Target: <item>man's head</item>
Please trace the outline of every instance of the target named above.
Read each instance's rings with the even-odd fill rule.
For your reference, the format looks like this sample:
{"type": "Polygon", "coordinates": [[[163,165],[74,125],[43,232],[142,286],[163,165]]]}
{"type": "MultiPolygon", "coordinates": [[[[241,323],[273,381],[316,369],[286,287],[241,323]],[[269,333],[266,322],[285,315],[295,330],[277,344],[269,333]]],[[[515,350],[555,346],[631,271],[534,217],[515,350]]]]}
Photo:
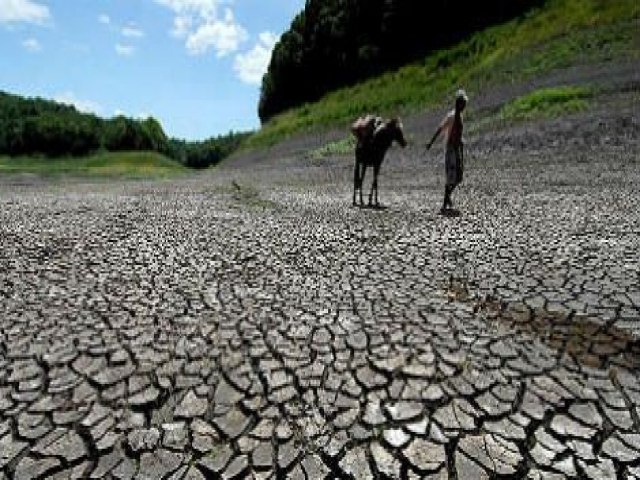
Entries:
{"type": "Polygon", "coordinates": [[[455,107],[457,111],[462,112],[466,106],[468,99],[466,92],[463,89],[459,89],[456,93],[456,98],[455,107]]]}

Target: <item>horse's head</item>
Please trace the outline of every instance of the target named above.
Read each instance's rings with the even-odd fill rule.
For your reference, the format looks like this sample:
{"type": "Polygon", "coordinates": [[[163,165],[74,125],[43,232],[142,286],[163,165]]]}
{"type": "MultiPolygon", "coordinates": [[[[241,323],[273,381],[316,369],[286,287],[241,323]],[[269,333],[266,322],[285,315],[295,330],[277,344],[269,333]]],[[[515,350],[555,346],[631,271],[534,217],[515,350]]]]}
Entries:
{"type": "Polygon", "coordinates": [[[407,143],[404,137],[403,128],[403,124],[399,118],[393,118],[387,123],[387,127],[389,130],[392,139],[398,143],[402,148],[406,147],[407,143]]]}

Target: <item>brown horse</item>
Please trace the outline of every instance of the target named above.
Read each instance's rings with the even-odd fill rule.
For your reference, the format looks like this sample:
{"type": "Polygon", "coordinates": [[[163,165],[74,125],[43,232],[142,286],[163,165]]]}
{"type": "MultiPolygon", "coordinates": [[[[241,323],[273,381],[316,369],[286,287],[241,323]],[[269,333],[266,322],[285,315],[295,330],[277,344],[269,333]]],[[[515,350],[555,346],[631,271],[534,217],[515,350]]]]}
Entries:
{"type": "Polygon", "coordinates": [[[369,206],[372,206],[373,195],[375,190],[375,206],[379,208],[378,193],[378,176],[382,162],[386,153],[394,141],[401,145],[404,149],[407,143],[404,137],[402,124],[399,119],[395,118],[384,122],[378,127],[370,138],[359,141],[356,147],[355,154],[354,182],[353,205],[356,206],[356,193],[359,189],[360,206],[363,206],[362,187],[367,167],[372,165],[374,175],[369,196],[369,206]]]}

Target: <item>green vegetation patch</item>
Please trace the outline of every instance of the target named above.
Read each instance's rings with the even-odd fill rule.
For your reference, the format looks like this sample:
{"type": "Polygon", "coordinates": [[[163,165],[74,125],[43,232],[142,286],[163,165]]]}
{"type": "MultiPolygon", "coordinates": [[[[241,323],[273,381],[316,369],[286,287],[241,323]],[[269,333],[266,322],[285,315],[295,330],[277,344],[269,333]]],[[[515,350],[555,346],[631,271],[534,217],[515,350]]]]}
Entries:
{"type": "Polygon", "coordinates": [[[423,60],[368,80],[357,85],[332,92],[317,102],[292,109],[274,117],[244,143],[243,148],[259,148],[275,144],[296,133],[341,125],[347,126],[353,119],[365,113],[374,113],[386,116],[410,113],[434,106],[451,99],[453,92],[463,84],[471,96],[489,85],[522,81],[555,69],[573,65],[608,61],[614,59],[636,60],[640,58],[640,3],[636,0],[548,0],[544,6],[522,17],[477,33],[456,46],[433,53],[423,60]]]}
{"type": "Polygon", "coordinates": [[[118,152],[116,153],[100,153],[85,157],[66,157],[53,159],[44,157],[0,157],[0,174],[30,174],[48,177],[67,175],[82,177],[103,178],[167,178],[186,173],[190,170],[179,163],[159,154],[152,152],[118,152]]]}
{"type": "Polygon", "coordinates": [[[355,137],[350,136],[340,140],[330,142],[319,148],[309,151],[308,157],[313,160],[321,160],[333,156],[337,156],[351,154],[355,148],[355,137]]]}
{"type": "Polygon", "coordinates": [[[518,98],[507,104],[501,109],[500,116],[507,120],[515,119],[518,120],[536,118],[546,118],[555,117],[564,114],[577,112],[586,109],[588,105],[588,99],[593,95],[593,91],[588,88],[576,86],[561,86],[563,87],[546,88],[537,90],[518,98]]]}

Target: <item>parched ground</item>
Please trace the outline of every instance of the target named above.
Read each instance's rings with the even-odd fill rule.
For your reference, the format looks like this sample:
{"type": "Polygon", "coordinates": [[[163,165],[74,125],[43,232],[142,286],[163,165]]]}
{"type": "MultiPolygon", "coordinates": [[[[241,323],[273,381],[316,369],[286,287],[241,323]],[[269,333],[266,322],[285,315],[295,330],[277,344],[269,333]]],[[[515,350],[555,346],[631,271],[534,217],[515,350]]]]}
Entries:
{"type": "Polygon", "coordinates": [[[356,478],[640,478],[640,127],[637,78],[632,77],[599,98],[588,112],[558,119],[506,126],[469,127],[465,182],[453,195],[460,217],[438,216],[444,179],[440,149],[425,154],[421,146],[442,112],[406,120],[411,146],[405,150],[394,147],[383,167],[379,192],[385,209],[351,208],[352,157],[310,158],[306,153],[326,140],[309,137],[194,178],[162,183],[49,183],[14,177],[0,181],[0,478],[356,478]]]}

